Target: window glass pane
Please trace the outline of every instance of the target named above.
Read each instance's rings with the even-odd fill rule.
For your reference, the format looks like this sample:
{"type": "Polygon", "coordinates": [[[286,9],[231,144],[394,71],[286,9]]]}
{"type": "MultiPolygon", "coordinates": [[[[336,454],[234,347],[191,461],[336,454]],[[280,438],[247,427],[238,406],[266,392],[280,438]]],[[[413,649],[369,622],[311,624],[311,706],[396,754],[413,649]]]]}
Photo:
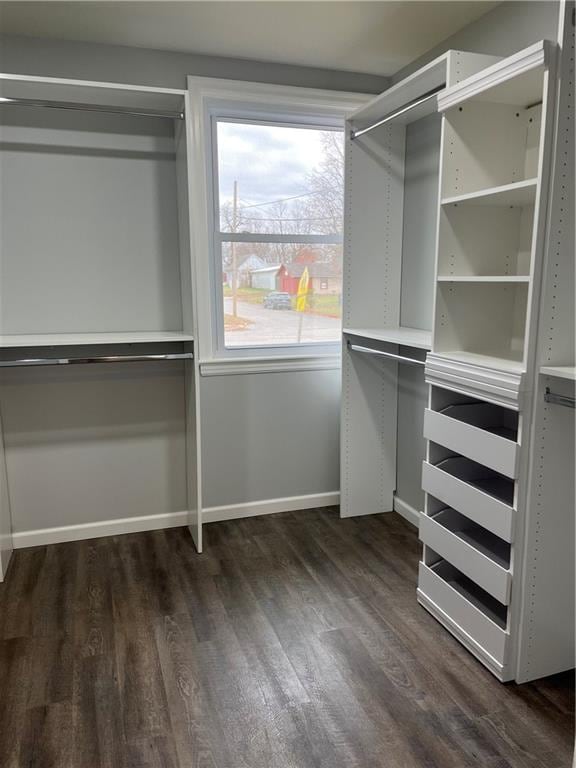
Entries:
{"type": "Polygon", "coordinates": [[[325,234],[342,233],[344,148],[342,131],[221,121],[217,121],[220,227],[223,232],[269,233],[289,235],[296,234],[325,234]]]}
{"type": "Polygon", "coordinates": [[[339,342],[341,325],[342,281],[342,246],[274,243],[223,243],[222,266],[225,342],[226,347],[266,345],[289,345],[314,342],[339,342]]]}

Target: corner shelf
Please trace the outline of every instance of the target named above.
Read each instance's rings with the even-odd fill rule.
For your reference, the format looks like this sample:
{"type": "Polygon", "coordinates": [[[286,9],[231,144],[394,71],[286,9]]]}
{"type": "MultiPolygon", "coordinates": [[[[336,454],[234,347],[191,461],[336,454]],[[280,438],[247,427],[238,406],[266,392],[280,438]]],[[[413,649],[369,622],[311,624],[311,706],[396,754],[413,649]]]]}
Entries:
{"type": "Polygon", "coordinates": [[[538,179],[532,178],[526,180],[480,190],[460,195],[443,198],[441,204],[445,206],[457,204],[464,204],[482,206],[512,206],[523,207],[529,205],[533,205],[535,201],[538,179]]]}
{"type": "Polygon", "coordinates": [[[358,336],[376,341],[380,341],[410,347],[427,350],[431,350],[431,331],[424,330],[405,327],[398,327],[394,328],[384,328],[380,329],[370,328],[343,328],[343,334],[358,336]]]}
{"type": "Polygon", "coordinates": [[[186,342],[193,341],[193,336],[180,331],[141,331],[137,332],[80,333],[46,334],[16,334],[0,335],[0,348],[65,346],[80,345],[114,344],[151,343],[186,342]]]}

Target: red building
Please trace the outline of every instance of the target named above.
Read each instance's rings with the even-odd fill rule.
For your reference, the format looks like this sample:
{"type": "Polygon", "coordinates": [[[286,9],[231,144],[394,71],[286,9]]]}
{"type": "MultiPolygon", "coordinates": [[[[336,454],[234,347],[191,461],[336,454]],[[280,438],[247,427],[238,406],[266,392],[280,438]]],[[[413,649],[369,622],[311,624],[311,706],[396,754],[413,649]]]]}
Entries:
{"type": "Polygon", "coordinates": [[[342,275],[340,270],[328,263],[315,263],[311,264],[299,263],[293,263],[287,266],[281,265],[277,274],[277,282],[278,290],[293,295],[297,294],[299,281],[303,272],[307,267],[310,277],[310,293],[317,295],[340,295],[342,285],[342,275]]]}

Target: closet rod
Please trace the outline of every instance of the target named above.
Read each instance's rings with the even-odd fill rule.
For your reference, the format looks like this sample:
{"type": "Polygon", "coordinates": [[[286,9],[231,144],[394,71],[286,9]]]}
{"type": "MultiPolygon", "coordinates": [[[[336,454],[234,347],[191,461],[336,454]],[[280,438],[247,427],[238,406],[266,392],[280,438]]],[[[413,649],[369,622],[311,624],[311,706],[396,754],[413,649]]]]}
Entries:
{"type": "Polygon", "coordinates": [[[547,386],[544,397],[545,402],[552,404],[556,404],[574,409],[576,406],[576,402],[575,398],[559,394],[552,392],[547,386]]]}
{"type": "Polygon", "coordinates": [[[367,133],[408,112],[431,99],[446,87],[444,83],[436,88],[426,93],[422,96],[393,112],[383,118],[375,123],[365,128],[358,131],[352,131],[350,138],[353,140],[367,133]]]}
{"type": "Polygon", "coordinates": [[[4,104],[8,106],[13,105],[45,108],[52,109],[72,110],[105,113],[108,114],[121,114],[125,115],[155,118],[178,119],[184,119],[184,112],[165,112],[154,110],[139,110],[135,108],[110,107],[94,104],[40,100],[17,98],[0,97],[0,105],[4,104]]]}
{"type": "Polygon", "coordinates": [[[353,344],[348,340],[348,346],[351,351],[359,352],[383,357],[394,360],[394,361],[411,365],[424,366],[426,361],[422,360],[414,359],[383,351],[371,348],[353,344]]]}
{"type": "Polygon", "coordinates": [[[91,357],[83,358],[37,358],[6,360],[0,361],[0,368],[60,365],[106,363],[131,362],[178,360],[189,360],[193,359],[193,353],[168,353],[166,354],[153,354],[131,355],[91,357]]]}

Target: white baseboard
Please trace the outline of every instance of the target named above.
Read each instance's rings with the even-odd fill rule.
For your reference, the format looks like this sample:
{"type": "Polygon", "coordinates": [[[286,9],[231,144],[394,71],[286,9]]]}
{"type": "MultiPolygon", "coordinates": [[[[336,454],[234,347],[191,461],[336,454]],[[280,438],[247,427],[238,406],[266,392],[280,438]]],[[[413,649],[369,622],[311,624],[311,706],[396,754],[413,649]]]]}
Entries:
{"type": "Polygon", "coordinates": [[[406,520],[417,528],[419,528],[420,514],[418,510],[402,500],[398,497],[394,495],[394,511],[401,515],[406,520]]]}
{"type": "Polygon", "coordinates": [[[104,521],[18,532],[13,533],[13,544],[16,549],[110,536],[184,526],[188,524],[188,511],[179,511],[171,513],[134,517],[113,519],[104,521]]]}
{"type": "MultiPolygon", "coordinates": [[[[97,522],[17,532],[13,533],[13,545],[16,549],[104,537],[184,526],[188,524],[188,511],[179,511],[171,513],[115,519],[97,522]]],[[[203,509],[203,522],[208,523],[303,509],[336,505],[339,503],[339,492],[320,494],[313,494],[207,508],[203,509]]]]}
{"type": "Polygon", "coordinates": [[[333,493],[312,494],[274,499],[239,504],[205,508],[203,512],[203,522],[208,523],[290,511],[337,505],[341,499],[338,491],[333,493]]]}

